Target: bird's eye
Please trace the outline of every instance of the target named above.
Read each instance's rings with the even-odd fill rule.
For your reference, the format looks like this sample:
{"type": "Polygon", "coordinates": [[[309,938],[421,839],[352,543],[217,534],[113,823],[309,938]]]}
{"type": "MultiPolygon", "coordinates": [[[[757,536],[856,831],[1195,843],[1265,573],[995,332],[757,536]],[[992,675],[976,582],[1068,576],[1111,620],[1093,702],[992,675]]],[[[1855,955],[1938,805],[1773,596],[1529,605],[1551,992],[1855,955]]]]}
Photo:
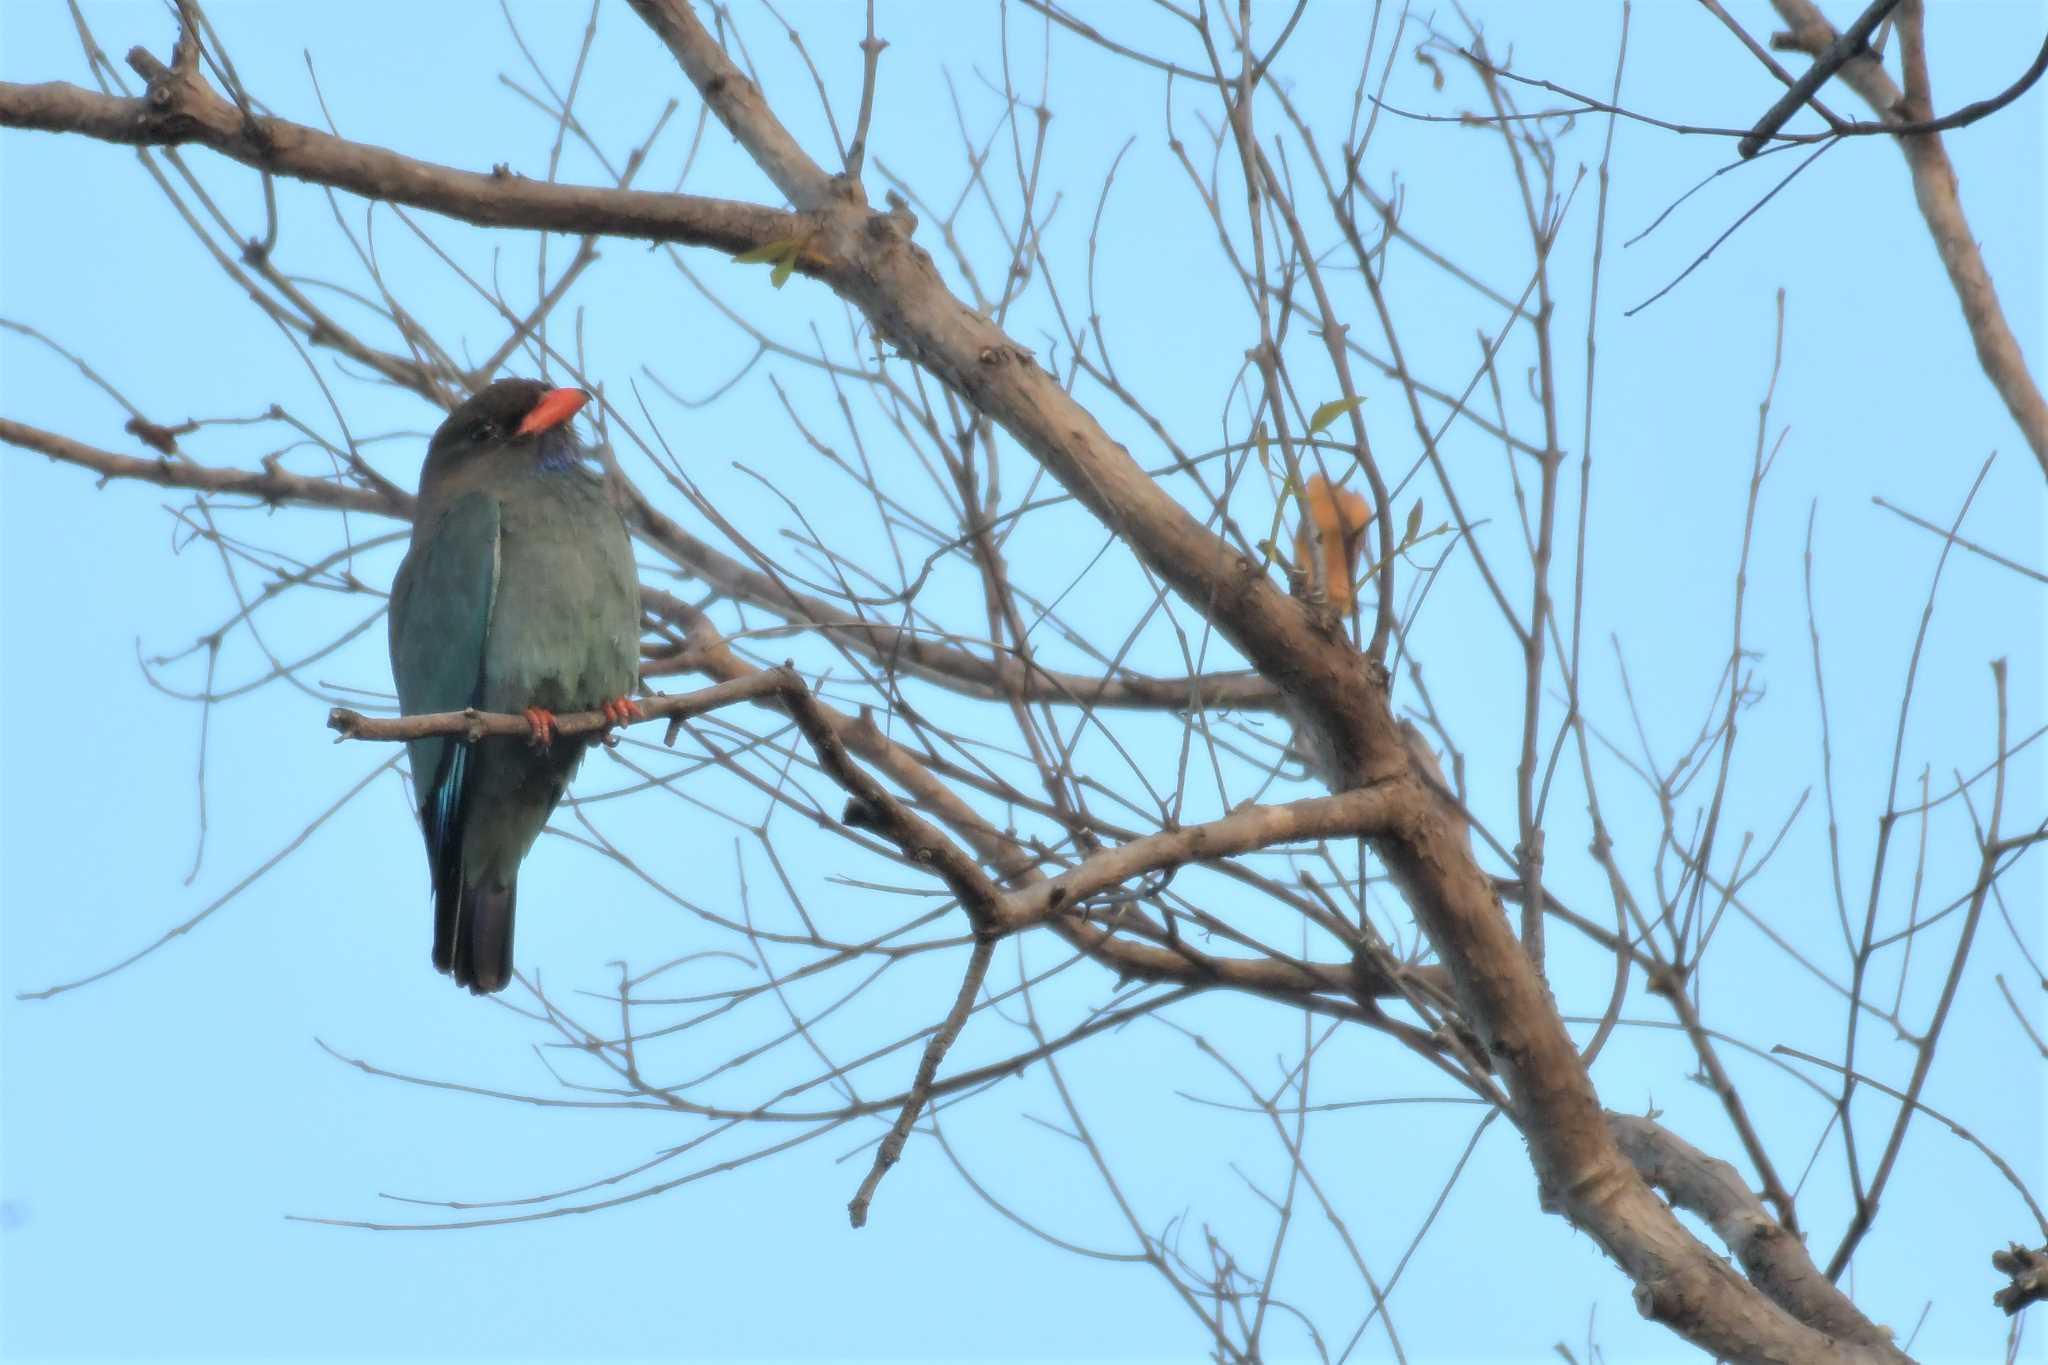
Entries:
{"type": "Polygon", "coordinates": [[[472,443],[483,444],[496,441],[501,435],[500,429],[496,423],[487,419],[478,421],[469,431],[468,438],[472,443]]]}

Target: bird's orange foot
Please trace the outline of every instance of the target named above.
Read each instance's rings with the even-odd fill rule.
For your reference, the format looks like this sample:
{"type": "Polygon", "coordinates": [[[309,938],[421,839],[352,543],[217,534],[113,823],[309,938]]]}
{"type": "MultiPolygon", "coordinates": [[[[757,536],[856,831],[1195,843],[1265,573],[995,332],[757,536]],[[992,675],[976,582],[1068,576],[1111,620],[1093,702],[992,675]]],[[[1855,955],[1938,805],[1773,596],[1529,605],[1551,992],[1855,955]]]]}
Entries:
{"type": "Polygon", "coordinates": [[[644,719],[646,713],[632,698],[622,697],[602,703],[601,709],[608,723],[613,726],[623,726],[635,720],[644,719]]]}
{"type": "Polygon", "coordinates": [[[530,741],[536,748],[545,749],[550,746],[557,730],[556,716],[551,711],[538,707],[528,707],[522,713],[530,728],[530,741]]]}

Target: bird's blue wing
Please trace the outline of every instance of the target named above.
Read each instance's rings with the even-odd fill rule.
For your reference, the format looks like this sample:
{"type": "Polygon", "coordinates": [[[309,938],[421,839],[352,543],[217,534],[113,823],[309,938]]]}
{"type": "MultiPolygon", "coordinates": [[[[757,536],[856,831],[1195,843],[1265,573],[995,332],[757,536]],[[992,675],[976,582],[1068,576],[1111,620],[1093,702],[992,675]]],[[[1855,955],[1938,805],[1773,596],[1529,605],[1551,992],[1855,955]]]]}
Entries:
{"type": "MultiPolygon", "coordinates": [[[[497,585],[500,509],[495,497],[472,492],[450,502],[418,533],[394,583],[390,609],[390,654],[402,713],[409,715],[460,710],[480,704],[484,661],[497,585]]],[[[437,897],[459,883],[464,795],[473,747],[458,737],[434,736],[408,742],[437,897]]]]}

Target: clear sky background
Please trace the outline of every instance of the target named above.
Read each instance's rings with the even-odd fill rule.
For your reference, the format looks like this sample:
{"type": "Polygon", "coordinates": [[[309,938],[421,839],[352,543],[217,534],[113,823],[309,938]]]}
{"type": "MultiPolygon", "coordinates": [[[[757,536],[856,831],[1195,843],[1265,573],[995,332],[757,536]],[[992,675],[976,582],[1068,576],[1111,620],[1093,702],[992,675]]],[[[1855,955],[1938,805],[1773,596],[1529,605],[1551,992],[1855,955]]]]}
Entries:
{"type": "MultiPolygon", "coordinates": [[[[338,1218],[418,1216],[378,1195],[489,1201],[594,1180],[688,1137],[675,1119],[526,1107],[380,1081],[330,1059],[315,1042],[404,1072],[518,1089],[549,1089],[519,1016],[451,989],[429,964],[421,854],[395,774],[319,828],[296,854],[184,938],[127,971],[48,1003],[16,996],[108,966],[233,888],[388,755],[323,728],[325,702],[289,684],[214,708],[207,741],[204,856],[195,859],[201,710],[151,686],[138,660],[178,652],[230,612],[217,556],[175,528],[183,497],[0,451],[0,1346],[9,1356],[1196,1359],[1202,1343],[1149,1271],[1074,1257],[1032,1238],[981,1204],[935,1146],[916,1139],[856,1234],[843,1213],[873,1138],[849,1129],[777,1158],[595,1216],[472,1232],[366,1233],[284,1221],[288,1213],[338,1218]]],[[[1789,429],[1756,528],[1749,598],[1761,698],[1737,760],[1743,827],[1768,838],[1816,778],[1817,739],[1800,570],[1810,509],[1845,863],[1858,904],[1914,630],[1940,543],[1872,503],[1873,494],[1945,523],[1999,451],[1967,530],[1983,544],[2042,565],[2043,478],[1976,362],[1895,149],[1874,139],[1832,150],[1752,219],[1692,279],[1633,320],[1621,315],[1669,280],[1776,180],[1788,158],[1716,181],[1642,244],[1621,250],[1663,207],[1732,155],[1728,143],[1624,125],[1617,140],[1593,430],[1598,465],[1588,647],[1618,640],[1667,762],[1711,706],[1776,294],[1788,290],[1785,354],[1771,427],[1789,429]]],[[[0,133],[0,311],[76,351],[157,420],[258,413],[275,401],[339,436],[305,368],[178,223],[130,152],[76,138],[0,133]]],[[[1192,450],[1220,441],[1217,414],[1257,329],[1166,143],[1164,81],[1055,33],[1046,174],[1063,197],[1048,247],[1074,300],[1104,172],[1135,133],[1105,215],[1098,267],[1105,326],[1128,378],[1192,450]]],[[[216,5],[210,11],[245,80],[277,113],[454,166],[544,173],[552,123],[498,82],[526,65],[494,4],[216,5]]],[[[1675,1339],[1638,1321],[1626,1284],[1588,1242],[1535,1210],[1520,1143],[1499,1123],[1484,1138],[1393,1302],[1410,1358],[1538,1359],[1592,1321],[1609,1360],[1682,1356],[1675,1339]]],[[[2001,1348],[1988,1253],[2008,1240],[2037,1241],[2024,1207],[1969,1149],[1931,1121],[1853,1271],[1858,1300],[1932,1359],[1990,1359],[2001,1348]]],[[[1186,1211],[1260,1247],[1230,1161],[1273,1173],[1263,1120],[1192,1106],[1175,1092],[1236,1098],[1178,1035],[1157,1024],[1099,1039],[1070,1063],[1154,1230],[1186,1211]]],[[[1993,752],[1988,662],[2010,659],[2014,735],[2041,722],[2040,588],[1969,556],[1949,564],[1908,727],[1906,773],[1975,772],[1993,752]]],[[[873,154],[936,201],[963,179],[946,72],[974,129],[1000,111],[994,6],[889,5],[873,154]]],[[[564,993],[713,939],[614,865],[544,839],[522,877],[519,961],[564,993]]],[[[608,242],[580,292],[590,366],[617,398],[645,368],[701,395],[735,374],[752,345],[656,252],[608,242]]],[[[769,383],[830,421],[831,397],[791,367],[765,363],[704,409],[655,407],[719,506],[762,537],[796,524],[739,464],[828,519],[846,492],[818,475],[769,383]]],[[[2039,1192],[2044,1174],[2042,1072],[1990,981],[2001,964],[2038,1029],[2042,997],[1991,920],[1926,1097],[2000,1151],[2039,1192]]],[[[1500,287],[1518,289],[1527,250],[1496,159],[1498,145],[1454,124],[1387,123],[1374,147],[1379,186],[1396,173],[1413,226],[1500,287]]],[[[1470,1136],[1475,1116],[1452,1105],[1333,1115],[1316,1140],[1375,1270],[1390,1269],[1470,1136]]],[[[2043,94],[1950,138],[1964,203],[2038,375],[2043,344],[2043,94]]],[[[1018,1115],[1050,1115],[1046,1087],[1023,1080],[953,1114],[947,1132],[972,1171],[1067,1235],[1129,1250],[1100,1189],[1044,1129],[1018,1115]]],[[[1678,0],[1637,6],[1625,102],[1676,120],[1744,124],[1776,93],[1710,15],[1678,0]]],[[[1472,746],[1475,801],[1512,829],[1512,722],[1499,706],[1513,664],[1469,581],[1432,608],[1431,685],[1472,746]]],[[[642,185],[672,185],[697,105],[671,59],[612,3],[577,109],[615,158],[680,101],[642,185]]],[[[708,808],[630,797],[601,806],[603,825],[687,897],[731,912],[749,855],[717,812],[759,801],[705,773],[685,780],[708,808]]],[[[1731,947],[1709,986],[1709,1012],[1749,1043],[1839,1054],[1842,1004],[1764,952],[1731,947]]],[[[2040,4],[1937,4],[1931,33],[1937,103],[1945,109],[2003,86],[2040,43],[2040,4]]],[[[123,412],[49,351],[0,333],[0,413],[112,449],[138,454],[123,412]]],[[[1486,19],[1518,69],[1605,91],[1620,19],[1606,4],[1506,7],[1486,19]]],[[[1662,1109],[1677,1131],[1733,1160],[1739,1153],[1674,1041],[1639,1033],[1605,1055],[1595,1077],[1615,1110],[1662,1109]]],[[[1840,956],[1817,791],[1754,901],[1782,933],[1840,956]]],[[[483,355],[501,335],[489,310],[388,215],[375,244],[408,307],[483,355]]],[[[818,286],[693,252],[683,259],[779,338],[845,334],[845,311],[818,286]]],[[[1341,129],[1365,5],[1318,6],[1279,64],[1314,118],[1341,129]]],[[[364,384],[336,389],[349,427],[392,479],[409,486],[437,419],[418,401],[364,384]]],[[[0,6],[0,79],[91,84],[65,7],[0,6]]],[[[831,156],[810,78],[764,10],[735,7],[772,102],[821,159],[831,156]]],[[[1392,282],[1419,355],[1461,376],[1475,316],[1397,269],[1392,282]]],[[[1252,1001],[1211,1001],[1169,1015],[1269,1067],[1299,1021],[1252,1001]]],[[[1320,1061],[1324,1098],[1411,1093],[1423,1083],[1382,1039],[1361,1038],[1320,1061]]],[[[1796,1174],[1826,1115],[1761,1064],[1740,1063],[1782,1164],[1796,1174]]],[[[282,188],[288,269],[358,279],[323,198],[282,188]]],[[[859,92],[858,7],[794,4],[842,115],[859,92]]],[[[421,219],[477,275],[531,298],[534,243],[421,219]]],[[[1127,557],[1109,556],[1068,606],[1109,638],[1148,595],[1127,557]]],[[[281,656],[294,657],[376,613],[364,595],[265,618],[281,656]]],[[[857,918],[860,894],[826,879],[899,871],[793,835],[797,881],[857,918]]],[[[957,962],[921,967],[872,1008],[887,1037],[942,1013],[957,962]]],[[[553,77],[566,80],[588,10],[515,3],[523,33],[553,77]]],[[[715,125],[686,189],[774,202],[773,191],[715,125]]],[[[117,62],[131,44],[167,52],[171,22],[144,3],[86,4],[117,62]]],[[[306,680],[384,689],[382,619],[306,680]]],[[[1354,1322],[1357,1294],[1343,1266],[1290,1262],[1284,1287],[1354,1322]]],[[[1833,1147],[1802,1197],[1824,1255],[1846,1210],[1833,1147]]],[[[1564,948],[1553,965],[1567,1013],[1598,1013],[1606,970],[1564,948]]],[[[1967,879],[1976,851],[1957,822],[1932,852],[1929,903],[1944,903],[1967,879]]],[[[324,554],[333,519],[301,513],[243,521],[269,543],[324,554]]],[[[1047,49],[1039,23],[1012,7],[1009,52],[1020,88],[1036,92],[1047,49]]],[[[257,179],[191,155],[245,230],[261,222],[257,179]]],[[[1368,382],[1374,430],[1403,468],[1415,454],[1396,389],[1368,382]]],[[[1089,522],[1051,516],[1036,542],[1077,569],[1101,542],[1089,522]]],[[[2006,905],[2037,953],[2044,942],[2038,868],[2022,867],[2006,905]]],[[[1399,61],[1390,98],[1441,113],[1468,107],[1399,61]]],[[[228,428],[193,454],[245,465],[278,443],[228,428]]],[[[2007,807],[2021,825],[2042,809],[2038,757],[2017,765],[2007,807]]],[[[1043,294],[1020,305],[1011,332],[1046,355],[1052,333],[1043,294]]],[[[1149,465],[1161,450],[1138,422],[1094,403],[1098,416],[1149,465]]],[[[1559,304],[1570,365],[1583,342],[1576,264],[1559,304]]],[[[1639,868],[1655,814],[1608,811],[1639,868]]],[[[1133,3],[1088,12],[1153,42],[1163,32],[1133,3]]],[[[1590,180],[1561,251],[1582,263],[1590,249],[1590,180]]],[[[1565,144],[1566,161],[1597,162],[1604,125],[1588,120],[1565,144]]],[[[594,758],[577,787],[585,796],[635,780],[594,758]]],[[[1593,701],[1620,720],[1612,666],[1588,667],[1593,701]]],[[[218,683],[262,671],[246,644],[222,652],[218,683]]],[[[381,589],[398,547],[365,550],[358,572],[381,589]]],[[[203,655],[161,674],[167,686],[196,689],[203,655]]],[[[1139,661],[1175,672],[1170,641],[1147,640],[1139,661]]],[[[564,180],[598,180],[588,155],[567,154],[564,180]]],[[[964,1038],[960,1060],[994,1055],[1007,1041],[964,1038]]],[[[1103,999],[1101,978],[1074,984],[1064,1004],[1103,999]]],[[[1761,5],[1734,6],[1753,33],[1773,27],[1761,5]]]]}

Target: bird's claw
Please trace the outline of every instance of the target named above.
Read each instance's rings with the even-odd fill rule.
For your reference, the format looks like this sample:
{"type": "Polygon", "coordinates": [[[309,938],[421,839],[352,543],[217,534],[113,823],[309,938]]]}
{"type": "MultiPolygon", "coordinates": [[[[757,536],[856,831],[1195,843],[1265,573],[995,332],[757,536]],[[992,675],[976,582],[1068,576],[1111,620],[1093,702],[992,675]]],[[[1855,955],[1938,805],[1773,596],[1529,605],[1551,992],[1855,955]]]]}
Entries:
{"type": "Polygon", "coordinates": [[[528,707],[522,713],[530,728],[530,741],[535,748],[544,749],[549,748],[557,730],[556,716],[551,711],[538,707],[528,707]]]}
{"type": "Polygon", "coordinates": [[[645,719],[646,713],[632,698],[622,696],[602,703],[601,710],[610,726],[623,726],[635,720],[645,719]]]}

